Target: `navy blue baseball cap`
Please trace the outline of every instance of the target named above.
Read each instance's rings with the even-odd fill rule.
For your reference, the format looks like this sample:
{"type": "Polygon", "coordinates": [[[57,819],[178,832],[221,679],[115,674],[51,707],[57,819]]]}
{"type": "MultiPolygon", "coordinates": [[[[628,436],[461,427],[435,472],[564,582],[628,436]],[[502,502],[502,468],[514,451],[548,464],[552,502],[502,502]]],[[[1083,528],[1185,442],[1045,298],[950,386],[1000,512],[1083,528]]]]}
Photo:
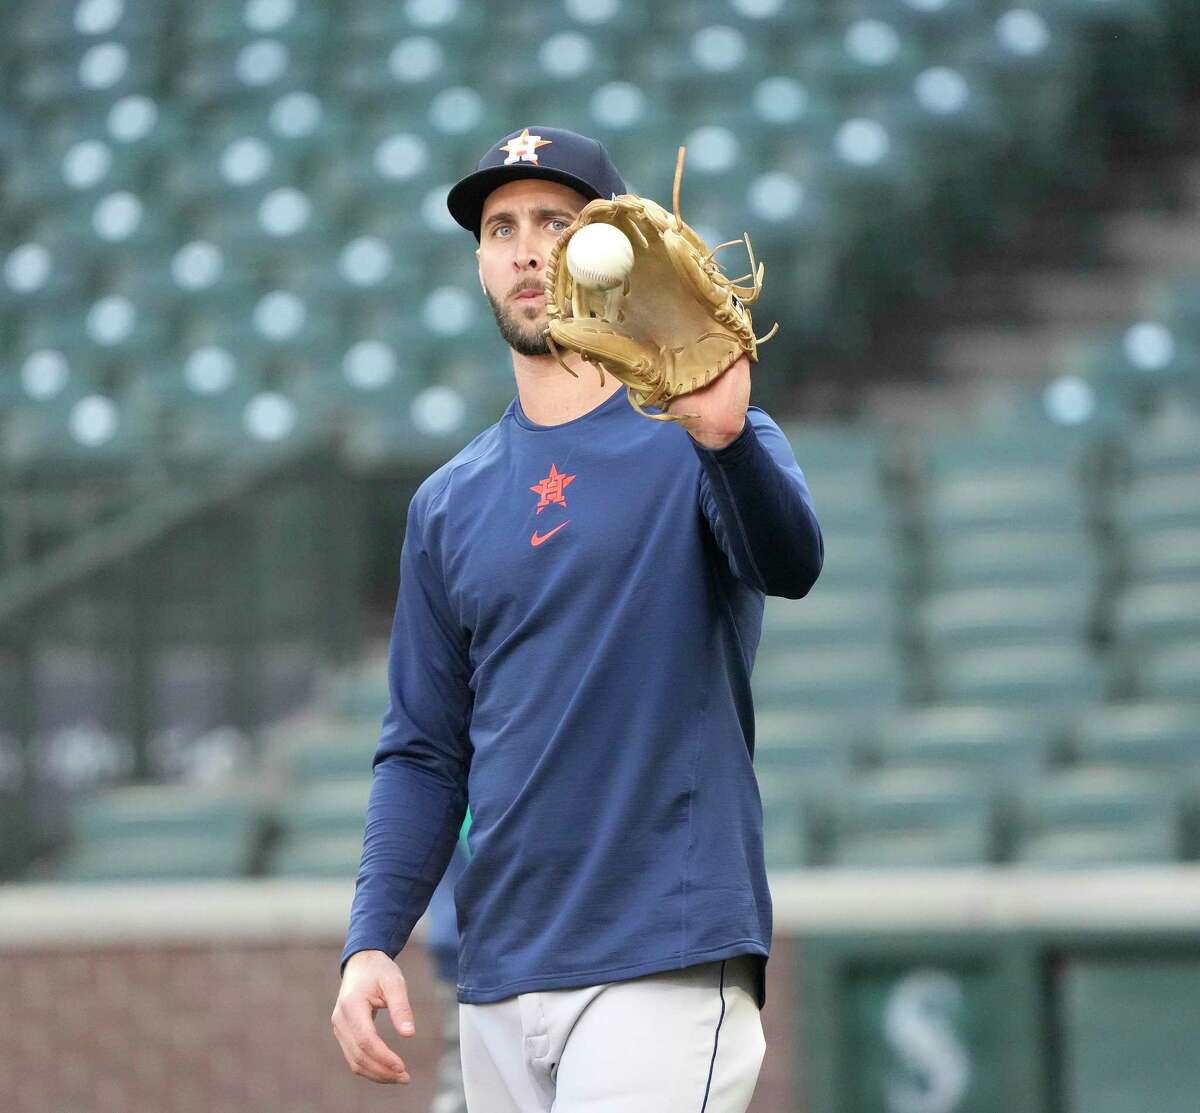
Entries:
{"type": "Polygon", "coordinates": [[[477,170],[463,178],[448,192],[447,205],[456,222],[480,238],[480,224],[484,202],[489,194],[508,181],[526,178],[539,178],[568,185],[590,200],[597,198],[608,199],[627,192],[625,183],[605,148],[600,142],[568,130],[549,127],[531,126],[514,131],[497,142],[478,163],[477,170]]]}

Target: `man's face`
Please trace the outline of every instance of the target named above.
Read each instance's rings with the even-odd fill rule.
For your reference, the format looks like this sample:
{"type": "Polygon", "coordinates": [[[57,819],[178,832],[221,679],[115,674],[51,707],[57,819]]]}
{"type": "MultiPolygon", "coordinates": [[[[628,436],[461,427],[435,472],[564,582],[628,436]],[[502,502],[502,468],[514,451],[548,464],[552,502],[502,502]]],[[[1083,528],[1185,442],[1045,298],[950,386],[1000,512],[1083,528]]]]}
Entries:
{"type": "Polygon", "coordinates": [[[520,179],[500,186],[487,197],[482,212],[480,245],[476,252],[481,280],[504,341],[518,353],[532,357],[551,354],[543,334],[547,323],[544,292],[545,270],[554,243],[586,203],[586,197],[566,185],[535,179],[520,179]]]}

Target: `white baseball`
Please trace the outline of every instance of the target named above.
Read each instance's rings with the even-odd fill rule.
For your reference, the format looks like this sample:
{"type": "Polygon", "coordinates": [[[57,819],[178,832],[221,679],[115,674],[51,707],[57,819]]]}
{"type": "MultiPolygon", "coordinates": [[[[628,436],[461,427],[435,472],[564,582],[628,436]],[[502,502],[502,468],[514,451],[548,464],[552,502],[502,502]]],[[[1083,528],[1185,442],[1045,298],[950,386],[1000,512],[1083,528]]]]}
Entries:
{"type": "Polygon", "coordinates": [[[600,290],[606,290],[621,285],[632,269],[634,258],[633,247],[627,236],[615,226],[599,222],[586,225],[574,233],[567,245],[566,260],[569,271],[579,285],[600,290]]]}

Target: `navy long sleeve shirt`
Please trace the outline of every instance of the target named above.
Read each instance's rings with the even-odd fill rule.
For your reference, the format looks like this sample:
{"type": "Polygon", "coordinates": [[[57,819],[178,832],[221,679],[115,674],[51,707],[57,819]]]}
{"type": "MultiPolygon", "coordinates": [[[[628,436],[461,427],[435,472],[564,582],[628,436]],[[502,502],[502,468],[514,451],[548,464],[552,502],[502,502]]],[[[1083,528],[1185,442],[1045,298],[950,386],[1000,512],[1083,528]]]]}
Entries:
{"type": "Polygon", "coordinates": [[[455,888],[460,940],[457,998],[464,1003],[490,1003],[521,992],[598,984],[745,954],[758,955],[758,1005],[762,1008],[773,918],[763,853],[762,808],[753,767],[754,723],[750,683],[766,593],[799,599],[813,586],[823,563],[823,541],[805,478],[782,431],[762,409],[751,406],[740,436],[721,450],[705,450],[678,424],[650,421],[633,411],[622,388],[586,414],[553,427],[534,424],[514,397],[504,415],[422,483],[409,505],[389,659],[390,699],[374,761],[361,863],[342,962],[361,949],[399,953],[445,870],[470,801],[469,862],[455,888]]]}

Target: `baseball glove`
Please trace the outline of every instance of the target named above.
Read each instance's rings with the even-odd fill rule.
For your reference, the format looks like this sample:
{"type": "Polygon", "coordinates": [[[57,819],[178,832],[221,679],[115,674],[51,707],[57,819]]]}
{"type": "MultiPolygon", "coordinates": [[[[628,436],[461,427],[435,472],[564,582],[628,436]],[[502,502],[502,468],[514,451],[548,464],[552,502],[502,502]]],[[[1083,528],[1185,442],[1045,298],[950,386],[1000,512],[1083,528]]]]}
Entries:
{"type": "Polygon", "coordinates": [[[546,268],[548,346],[565,370],[579,377],[563,360],[559,348],[574,351],[598,369],[603,384],[605,370],[625,384],[631,406],[650,419],[680,421],[689,415],[645,412],[645,405],[663,410],[674,397],[702,387],[717,378],[745,353],[757,362],[757,347],[776,334],[778,323],[762,338],[755,338],[749,307],[761,294],[764,265],[755,261],[748,233],[711,249],[681,217],[679,199],[685,148],[679,147],[673,193],[673,215],[651,200],[632,194],[589,201],[557,240],[546,268]],[[608,290],[593,289],[576,282],[566,263],[566,249],[574,233],[592,222],[610,223],[625,233],[633,247],[634,263],[621,286],[608,290]],[[728,278],[714,258],[718,250],[745,241],[751,272],[736,279],[728,278]],[[736,285],[749,278],[750,286],[736,285]]]}

